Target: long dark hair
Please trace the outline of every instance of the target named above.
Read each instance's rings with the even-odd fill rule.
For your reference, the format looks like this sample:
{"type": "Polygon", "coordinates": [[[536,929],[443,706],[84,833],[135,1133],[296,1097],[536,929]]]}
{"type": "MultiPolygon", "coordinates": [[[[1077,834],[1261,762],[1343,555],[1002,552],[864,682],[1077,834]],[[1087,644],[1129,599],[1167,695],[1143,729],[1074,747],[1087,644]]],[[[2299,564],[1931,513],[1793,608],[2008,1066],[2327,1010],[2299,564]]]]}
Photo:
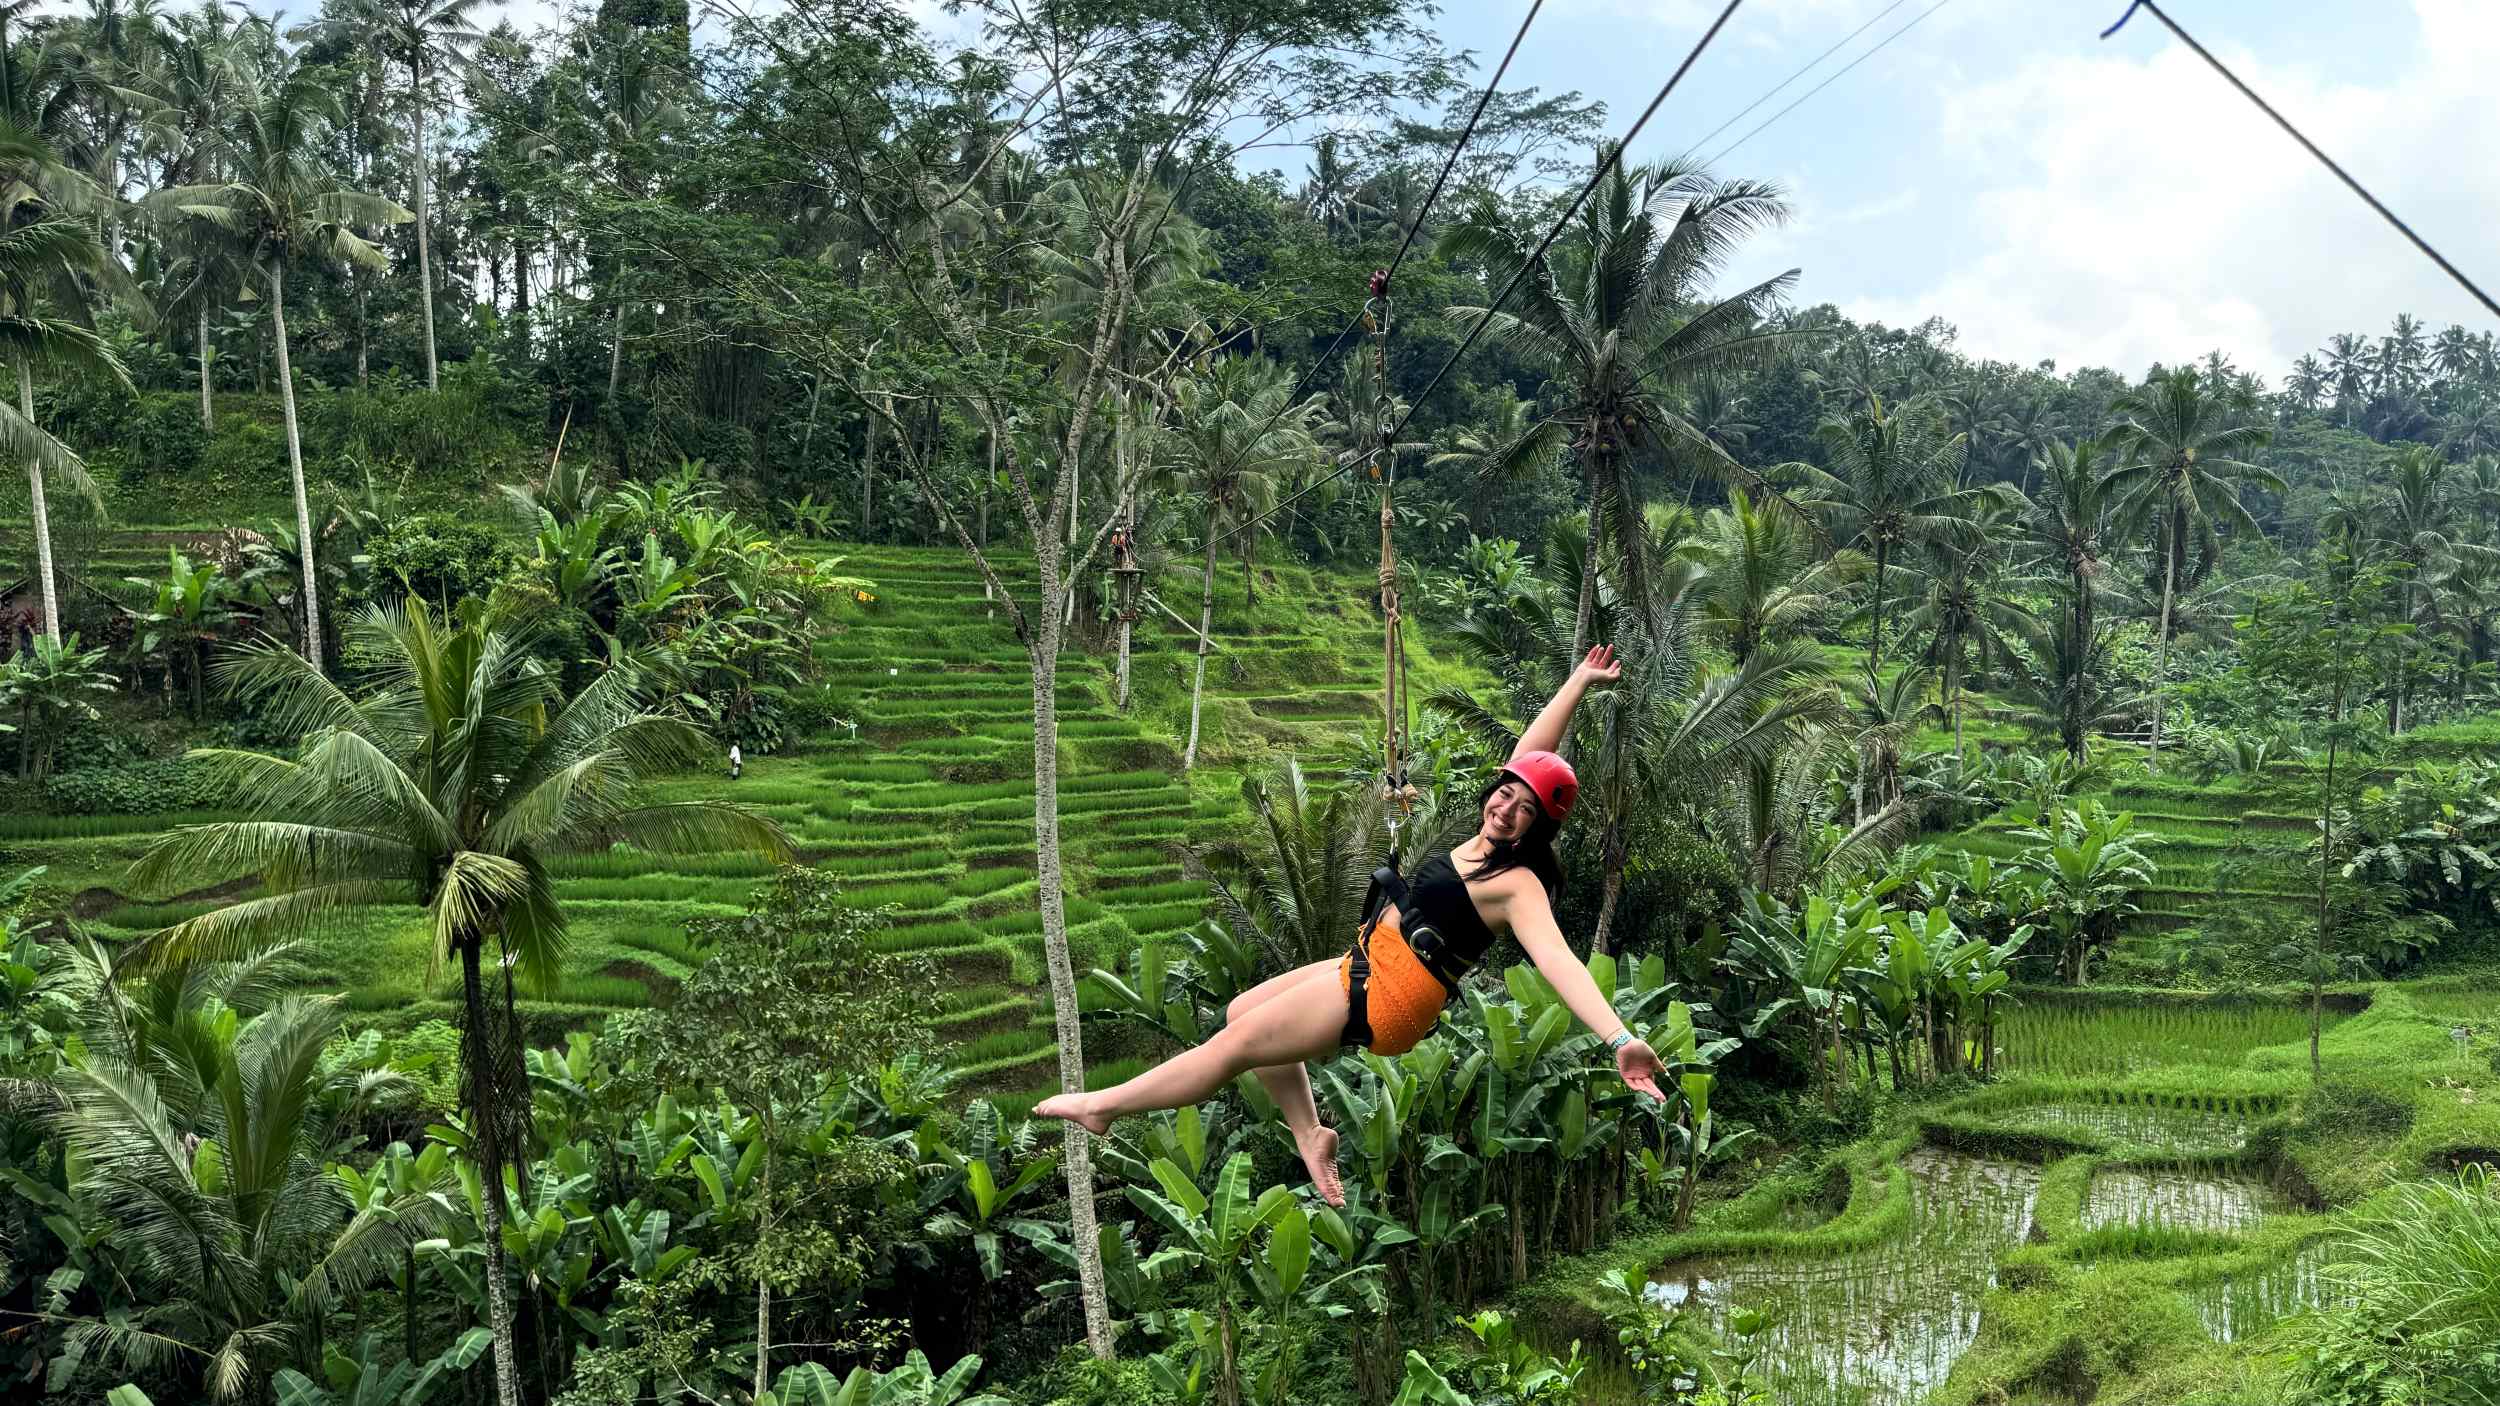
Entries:
{"type": "MultiPolygon", "coordinates": [[[[1541,882],[1550,903],[1558,892],[1565,878],[1552,844],[1559,831],[1559,823],[1547,814],[1531,792],[1531,802],[1536,808],[1537,818],[1520,838],[1490,841],[1489,853],[1471,872],[1461,876],[1469,882],[1486,879],[1513,869],[1525,868],[1541,882]]],[[[1504,783],[1516,779],[1506,774],[1498,774],[1479,796],[1479,810],[1504,783]]]]}

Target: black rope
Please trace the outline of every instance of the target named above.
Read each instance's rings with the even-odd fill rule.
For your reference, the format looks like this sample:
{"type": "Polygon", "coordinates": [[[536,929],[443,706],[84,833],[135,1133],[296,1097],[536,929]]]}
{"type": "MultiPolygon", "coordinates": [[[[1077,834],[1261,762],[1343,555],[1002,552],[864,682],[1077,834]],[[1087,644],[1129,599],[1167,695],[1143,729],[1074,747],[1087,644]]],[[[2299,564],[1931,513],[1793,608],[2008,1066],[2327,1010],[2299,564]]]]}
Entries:
{"type": "MultiPolygon", "coordinates": [[[[1393,445],[1426,399],[1490,326],[1495,316],[1531,270],[1538,268],[1547,250],[1576,215],[1610,170],[1620,163],[1623,153],[1744,1],[1731,0],[1684,58],[1625,135],[1600,161],[1577,195],[1506,284],[1462,342],[1442,364],[1383,440],[1393,445]]],[[[1345,474],[1363,460],[1358,458],[1306,486],[1273,508],[1228,533],[1223,542],[1252,529],[1345,474]]]]}
{"type": "Polygon", "coordinates": [[[1392,282],[1418,232],[1439,196],[1460,155],[1475,129],[1541,8],[1543,0],[1534,0],[1504,56],[1484,90],[1444,163],[1414,222],[1408,228],[1388,268],[1388,281],[1392,282]]]}
{"type": "Polygon", "coordinates": [[[1816,85],[1709,159],[1704,166],[1714,166],[1754,137],[1789,114],[1849,72],[1902,37],[1951,1],[1938,0],[1936,3],[1844,66],[1826,77],[1816,85]]]}
{"type": "Polygon", "coordinates": [[[2100,34],[2104,40],[2113,36],[2129,22],[2138,10],[2148,10],[2179,39],[2279,126],[2392,226],[2495,316],[2500,318],[2500,304],[2415,231],[2176,22],[2153,0],[2134,0],[2118,21],[2100,34]]]}
{"type": "MultiPolygon", "coordinates": [[[[1492,97],[1540,11],[1544,0],[1535,0],[1449,153],[1429,193],[1403,237],[1382,283],[1383,295],[1441,193],[1447,179],[1475,131],[1492,97]]],[[[1267,420],[1248,439],[1239,453],[1244,454],[1297,404],[1351,333],[1362,325],[1371,302],[1368,298],[1267,420]]],[[[1255,527],[1274,515],[1273,510],[1254,519],[1243,527],[1255,527]]],[[[1221,540],[1228,543],[1238,531],[1221,540]]],[[[1303,495],[1297,493],[1288,505],[1303,495]]]]}

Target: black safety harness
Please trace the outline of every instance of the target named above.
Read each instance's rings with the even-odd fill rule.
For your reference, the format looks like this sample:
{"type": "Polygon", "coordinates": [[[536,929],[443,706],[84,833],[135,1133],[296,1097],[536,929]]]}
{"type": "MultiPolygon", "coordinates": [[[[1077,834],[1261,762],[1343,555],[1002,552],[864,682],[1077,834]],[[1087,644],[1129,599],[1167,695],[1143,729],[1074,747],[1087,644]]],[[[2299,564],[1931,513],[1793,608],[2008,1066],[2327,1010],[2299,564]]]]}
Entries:
{"type": "Polygon", "coordinates": [[[1367,987],[1371,969],[1369,942],[1384,909],[1394,903],[1401,914],[1400,933],[1418,960],[1441,984],[1446,996],[1455,995],[1472,965],[1432,926],[1420,916],[1411,902],[1411,889],[1393,864],[1376,868],[1363,907],[1364,917],[1348,960],[1348,1017],[1342,1043],[1350,1047],[1368,1047],[1374,1038],[1368,1018],[1367,987]]]}

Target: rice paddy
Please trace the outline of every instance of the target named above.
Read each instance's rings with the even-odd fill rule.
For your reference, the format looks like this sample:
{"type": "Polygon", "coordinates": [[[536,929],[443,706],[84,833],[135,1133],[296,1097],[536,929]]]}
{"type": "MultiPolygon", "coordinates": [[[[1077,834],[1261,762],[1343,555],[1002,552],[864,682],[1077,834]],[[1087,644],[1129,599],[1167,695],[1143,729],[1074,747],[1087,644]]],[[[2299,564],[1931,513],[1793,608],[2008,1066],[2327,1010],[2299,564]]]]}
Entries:
{"type": "MultiPolygon", "coordinates": [[[[2251,1050],[2307,1040],[2309,1011],[2288,1001],[2129,1003],[2067,1001],[2045,994],[2015,1005],[1998,1026],[2002,1067],[2012,1074],[2052,1077],[2121,1076],[2170,1064],[2237,1065],[2251,1050]]],[[[2347,1017],[2336,1008],[2324,1016],[2329,1027],[2347,1017]]]]}
{"type": "Polygon", "coordinates": [[[2230,1232],[2254,1230],[2265,1216],[2295,1210],[2293,1201],[2254,1178],[2191,1168],[2147,1167],[2112,1167],[2098,1171],[2092,1178],[2082,1214],[2083,1228],[2142,1227],[2176,1230],[2230,1232]]]}
{"type": "MultiPolygon", "coordinates": [[[[888,915],[875,947],[938,961],[951,988],[940,1020],[963,1091],[1016,1098],[1057,1081],[1034,874],[1031,689],[1026,654],[1007,615],[984,600],[977,570],[957,551],[842,545],[846,569],[880,583],[874,607],[830,627],[816,650],[841,722],[768,757],[751,753],[737,782],[713,772],[656,779],[652,801],[728,797],[779,821],[808,862],[843,879],[848,900],[888,915]]],[[[1199,752],[1205,785],[1181,770],[1178,736],[1187,727],[1187,638],[1148,622],[1137,631],[1132,706],[1113,707],[1108,653],[1067,653],[1059,669],[1060,815],[1070,943],[1077,972],[1112,964],[1144,940],[1183,932],[1208,916],[1205,886],[1183,876],[1170,846],[1237,828],[1241,769],[1289,751],[1317,770],[1352,751],[1376,647],[1364,612],[1311,611],[1311,599],[1360,598],[1360,582],[1285,566],[1248,616],[1235,597],[1218,603],[1217,620],[1229,646],[1212,675],[1199,752]]],[[[575,1022],[659,1000],[699,959],[684,934],[689,918],[736,912],[772,867],[754,854],[659,856],[624,846],[558,860],[554,867],[573,926],[564,987],[552,1001],[524,1002],[545,1019],[575,1022]]],[[[47,892],[107,936],[129,937],[204,911],[231,895],[126,893],[126,867],[170,826],[220,817],[186,815],[0,818],[0,838],[22,862],[50,864],[47,892]]],[[[354,908],[326,924],[302,954],[311,981],[375,1020],[441,1013],[457,974],[431,970],[431,935],[408,909],[354,908]]],[[[1420,680],[1458,678],[1411,636],[1420,680]]]]}
{"type": "Polygon", "coordinates": [[[1818,1260],[1769,1258],[1696,1261],[1663,1266],[1652,1275],[1648,1292],[1655,1302],[1706,1318],[1715,1331],[1724,1332],[1730,1314],[1741,1307],[1768,1310],[1772,1324],[1760,1338],[1780,1401],[1810,1393],[1874,1406],[1912,1406],[1943,1380],[1980,1331],[1981,1298],[1995,1284],[1997,1260],[2029,1235],[2041,1174],[2035,1165],[1919,1148],[1900,1161],[1910,1189],[1907,1231],[1869,1249],[1818,1260]]]}

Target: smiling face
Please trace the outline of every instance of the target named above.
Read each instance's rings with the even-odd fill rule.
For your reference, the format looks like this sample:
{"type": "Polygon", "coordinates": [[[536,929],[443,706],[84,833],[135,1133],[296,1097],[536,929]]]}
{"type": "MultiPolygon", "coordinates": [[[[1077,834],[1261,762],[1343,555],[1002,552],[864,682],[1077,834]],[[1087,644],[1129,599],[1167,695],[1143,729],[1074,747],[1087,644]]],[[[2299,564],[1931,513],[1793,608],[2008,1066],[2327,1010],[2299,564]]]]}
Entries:
{"type": "Polygon", "coordinates": [[[1514,841],[1524,837],[1542,813],[1533,792],[1524,784],[1516,780],[1504,780],[1485,800],[1482,807],[1480,833],[1489,841],[1514,841]]]}

